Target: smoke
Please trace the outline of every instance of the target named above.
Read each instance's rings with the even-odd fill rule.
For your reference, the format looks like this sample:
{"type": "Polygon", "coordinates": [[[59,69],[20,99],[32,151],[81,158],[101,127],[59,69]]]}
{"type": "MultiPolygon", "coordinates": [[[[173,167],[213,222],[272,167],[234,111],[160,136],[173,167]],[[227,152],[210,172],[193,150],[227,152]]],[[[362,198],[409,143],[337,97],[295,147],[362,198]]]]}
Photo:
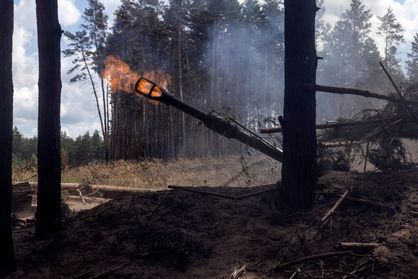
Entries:
{"type": "Polygon", "coordinates": [[[244,22],[237,24],[226,21],[216,23],[211,27],[210,36],[206,49],[205,60],[210,76],[210,99],[209,104],[213,107],[227,112],[238,118],[244,124],[256,130],[261,126],[266,126],[268,117],[277,120],[278,116],[282,114],[283,106],[284,78],[284,51],[283,14],[281,10],[275,12],[278,14],[267,18],[262,23],[244,22]]]}

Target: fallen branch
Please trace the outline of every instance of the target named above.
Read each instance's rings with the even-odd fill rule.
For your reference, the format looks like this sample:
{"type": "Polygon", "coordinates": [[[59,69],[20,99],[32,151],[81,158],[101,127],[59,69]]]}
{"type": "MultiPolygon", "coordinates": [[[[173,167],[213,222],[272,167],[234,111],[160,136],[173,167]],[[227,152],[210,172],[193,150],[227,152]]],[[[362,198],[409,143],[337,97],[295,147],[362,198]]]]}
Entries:
{"type": "Polygon", "coordinates": [[[246,269],[247,269],[246,265],[243,265],[241,268],[237,269],[235,269],[233,273],[230,275],[230,279],[237,279],[241,277],[246,273],[246,269]]]}
{"type": "Polygon", "coordinates": [[[367,90],[364,90],[349,88],[336,87],[319,85],[313,84],[305,84],[305,88],[326,93],[343,94],[355,95],[364,97],[368,98],[372,98],[384,100],[399,103],[418,104],[418,102],[410,100],[404,100],[394,97],[371,92],[367,90]]]}
{"type": "Polygon", "coordinates": [[[315,259],[325,258],[328,257],[344,255],[352,254],[352,251],[336,251],[334,252],[330,252],[319,254],[312,255],[304,257],[279,265],[276,266],[271,270],[276,271],[280,269],[288,267],[307,261],[315,259]]]}
{"type": "Polygon", "coordinates": [[[235,195],[231,195],[216,193],[202,190],[192,189],[197,187],[189,187],[179,186],[169,185],[168,188],[171,189],[184,191],[189,192],[196,193],[204,195],[212,196],[220,198],[235,200],[241,200],[259,195],[265,194],[269,192],[276,190],[274,189],[269,189],[256,192],[237,196],[235,195]]]}
{"type": "Polygon", "coordinates": [[[322,217],[321,222],[322,223],[323,223],[332,216],[332,215],[335,211],[341,204],[348,195],[349,194],[349,190],[348,190],[344,192],[331,209],[322,217]]]}
{"type": "MultiPolygon", "coordinates": [[[[346,197],[346,200],[363,204],[371,206],[378,207],[382,208],[387,209],[395,213],[396,213],[396,211],[395,209],[380,202],[368,200],[360,198],[346,197]]],[[[341,194],[330,192],[318,192],[318,194],[325,195],[332,195],[334,196],[339,195],[341,194]]]]}
{"type": "Polygon", "coordinates": [[[350,242],[341,242],[340,245],[343,249],[350,250],[370,250],[378,247],[381,245],[378,243],[368,243],[350,242]]]}
{"type": "Polygon", "coordinates": [[[394,80],[381,61],[379,63],[381,67],[390,81],[393,86],[395,90],[398,95],[400,102],[404,107],[410,115],[414,121],[418,124],[418,119],[414,113],[411,109],[408,104],[394,80]]]}
{"type": "Polygon", "coordinates": [[[204,195],[212,196],[227,199],[236,200],[236,196],[229,195],[216,193],[205,191],[193,189],[191,187],[187,187],[170,185],[167,187],[170,189],[185,191],[188,192],[196,193],[204,195]]]}
{"type": "Polygon", "coordinates": [[[384,208],[389,210],[393,212],[394,213],[396,213],[396,210],[393,208],[389,206],[383,204],[379,202],[372,201],[364,199],[348,197],[347,200],[360,203],[367,205],[373,206],[376,207],[384,208]]]}
{"type": "Polygon", "coordinates": [[[78,191],[79,196],[81,199],[83,203],[83,204],[87,204],[86,203],[85,199],[80,189],[76,189],[77,193],[78,191]]]}

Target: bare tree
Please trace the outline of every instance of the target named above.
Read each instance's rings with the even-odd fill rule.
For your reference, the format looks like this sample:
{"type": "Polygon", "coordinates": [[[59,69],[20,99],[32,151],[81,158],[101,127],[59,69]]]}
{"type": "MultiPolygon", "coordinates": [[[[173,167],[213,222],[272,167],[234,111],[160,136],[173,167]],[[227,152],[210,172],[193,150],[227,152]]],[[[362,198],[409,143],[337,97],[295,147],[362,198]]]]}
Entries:
{"type": "Polygon", "coordinates": [[[0,276],[13,272],[16,268],[11,227],[11,209],[12,187],[12,150],[13,118],[13,92],[12,69],[12,46],[13,24],[13,16],[14,8],[12,0],[0,1],[0,57],[2,64],[0,67],[0,126],[0,211],[0,276]]]}
{"type": "Polygon", "coordinates": [[[315,126],[316,116],[316,107],[315,92],[311,89],[304,88],[304,83],[315,83],[316,79],[317,59],[315,44],[315,17],[317,9],[315,0],[285,0],[285,90],[283,130],[283,144],[284,154],[282,172],[282,194],[290,210],[297,211],[309,210],[313,204],[315,192],[317,172],[316,154],[317,150],[317,143],[315,126]]]}
{"type": "Polygon", "coordinates": [[[39,74],[39,101],[38,124],[38,190],[37,209],[36,216],[37,220],[35,234],[36,238],[43,238],[60,227],[61,219],[61,176],[60,119],[61,79],[60,42],[62,31],[58,19],[58,9],[57,0],[36,0],[36,8],[38,32],[39,74]]]}

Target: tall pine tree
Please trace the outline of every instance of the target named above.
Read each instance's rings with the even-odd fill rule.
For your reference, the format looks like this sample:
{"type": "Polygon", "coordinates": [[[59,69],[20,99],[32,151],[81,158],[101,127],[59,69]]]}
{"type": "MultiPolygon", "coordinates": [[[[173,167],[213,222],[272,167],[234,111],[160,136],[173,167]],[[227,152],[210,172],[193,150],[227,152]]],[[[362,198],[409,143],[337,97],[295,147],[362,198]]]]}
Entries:
{"type": "Polygon", "coordinates": [[[404,30],[400,23],[396,19],[396,17],[392,9],[389,7],[386,12],[382,17],[378,17],[381,24],[378,27],[378,34],[383,38],[384,42],[384,50],[383,61],[397,82],[402,82],[404,79],[403,73],[401,68],[400,61],[397,56],[398,47],[404,40],[402,33],[404,32],[404,30]]]}
{"type": "Polygon", "coordinates": [[[418,83],[418,33],[414,35],[414,40],[411,44],[411,50],[408,54],[408,59],[406,63],[407,65],[407,71],[408,79],[410,83],[418,83]]]}
{"type": "Polygon", "coordinates": [[[14,271],[16,267],[13,245],[11,222],[12,177],[12,155],[13,113],[13,92],[12,69],[13,18],[14,9],[13,0],[5,0],[0,2],[0,58],[2,62],[0,69],[0,132],[0,220],[0,278],[14,271]]]}

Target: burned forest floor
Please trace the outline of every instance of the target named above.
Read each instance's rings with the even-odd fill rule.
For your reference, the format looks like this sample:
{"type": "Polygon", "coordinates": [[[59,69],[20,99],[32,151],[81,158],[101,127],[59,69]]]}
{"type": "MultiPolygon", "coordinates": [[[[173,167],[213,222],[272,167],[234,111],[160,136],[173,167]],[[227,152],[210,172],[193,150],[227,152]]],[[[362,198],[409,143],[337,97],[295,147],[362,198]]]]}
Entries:
{"type": "MultiPolygon", "coordinates": [[[[228,159],[218,163],[217,168],[207,169],[210,164],[202,165],[202,172],[208,172],[226,182],[236,175],[235,184],[215,187],[204,177],[190,179],[189,183],[182,181],[173,184],[192,186],[194,190],[219,194],[223,197],[168,189],[166,183],[160,187],[152,186],[153,191],[136,192],[114,200],[107,201],[91,209],[69,214],[63,223],[62,231],[50,240],[36,241],[32,240],[34,228],[33,222],[27,221],[16,226],[14,230],[15,247],[19,268],[10,278],[248,278],[417,278],[418,262],[418,168],[381,173],[327,172],[318,180],[318,192],[314,208],[308,213],[288,214],[273,201],[277,199],[274,182],[277,177],[266,175],[269,181],[262,177],[262,173],[278,173],[278,168],[263,160],[253,159],[253,165],[245,169],[239,167],[240,163],[226,175],[228,159]],[[349,194],[326,222],[321,220],[347,189],[349,194]],[[347,248],[343,243],[371,244],[359,248],[351,245],[347,248]],[[199,179],[206,180],[208,185],[203,185],[199,179]],[[254,180],[252,174],[260,176],[254,180]]],[[[171,179],[158,166],[160,179],[171,179]]]]}

